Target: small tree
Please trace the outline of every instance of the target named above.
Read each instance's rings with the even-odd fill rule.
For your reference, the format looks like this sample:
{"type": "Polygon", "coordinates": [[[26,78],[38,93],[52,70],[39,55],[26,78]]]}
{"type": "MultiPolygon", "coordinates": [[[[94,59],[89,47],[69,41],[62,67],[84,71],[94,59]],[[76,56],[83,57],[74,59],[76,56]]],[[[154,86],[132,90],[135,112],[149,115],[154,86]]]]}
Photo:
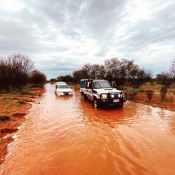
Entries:
{"type": "Polygon", "coordinates": [[[175,58],[172,62],[171,66],[170,67],[170,74],[173,76],[171,77],[175,79],[175,58]]]}
{"type": "Polygon", "coordinates": [[[80,69],[82,70],[77,70],[73,72],[73,74],[74,82],[78,82],[81,80],[79,79],[84,79],[89,78],[86,72],[84,71],[86,70],[80,69]]]}
{"type": "Polygon", "coordinates": [[[161,101],[164,101],[165,98],[167,93],[167,87],[166,86],[162,86],[160,90],[160,97],[161,101]]]}
{"type": "Polygon", "coordinates": [[[64,75],[62,76],[58,76],[56,80],[59,81],[69,82],[73,82],[74,80],[72,76],[73,75],[64,75]]]}
{"type": "Polygon", "coordinates": [[[34,70],[31,75],[30,78],[30,82],[35,85],[38,86],[43,86],[44,85],[46,81],[46,77],[45,74],[37,70],[34,70]]]}
{"type": "Polygon", "coordinates": [[[173,60],[172,61],[170,68],[170,73],[172,80],[173,83],[175,83],[175,59],[173,60]]]}
{"type": "Polygon", "coordinates": [[[113,58],[111,59],[105,60],[105,67],[104,65],[105,71],[105,75],[108,80],[112,82],[114,80],[117,87],[127,83],[128,84],[135,88],[137,88],[142,84],[147,81],[151,79],[151,75],[149,72],[145,72],[145,70],[141,69],[138,65],[134,63],[134,60],[133,60],[113,58]]]}
{"type": "Polygon", "coordinates": [[[154,94],[153,90],[147,90],[146,92],[147,98],[149,102],[152,100],[154,94]]]}
{"type": "Polygon", "coordinates": [[[6,90],[9,91],[10,85],[12,84],[12,80],[11,73],[12,75],[11,67],[8,63],[6,59],[5,58],[1,58],[0,61],[0,89],[6,90]]]}
{"type": "Polygon", "coordinates": [[[165,74],[164,72],[160,74],[157,74],[156,79],[157,82],[165,86],[170,86],[171,82],[172,82],[172,78],[171,74],[166,72],[165,74]]]}
{"type": "Polygon", "coordinates": [[[8,59],[4,58],[0,59],[0,88],[5,90],[9,90],[10,87],[21,90],[23,86],[24,86],[28,83],[29,79],[29,76],[33,68],[33,62],[27,57],[19,54],[17,55],[13,55],[7,58],[8,59]]]}
{"type": "Polygon", "coordinates": [[[23,55],[17,54],[18,55],[13,55],[9,57],[8,57],[7,61],[7,65],[11,66],[10,67],[11,75],[10,74],[12,86],[16,87],[17,89],[21,90],[23,86],[24,86],[28,83],[30,74],[33,69],[33,63],[28,57],[23,55]]]}
{"type": "Polygon", "coordinates": [[[55,83],[57,80],[55,78],[51,78],[50,81],[51,84],[55,83]]]}

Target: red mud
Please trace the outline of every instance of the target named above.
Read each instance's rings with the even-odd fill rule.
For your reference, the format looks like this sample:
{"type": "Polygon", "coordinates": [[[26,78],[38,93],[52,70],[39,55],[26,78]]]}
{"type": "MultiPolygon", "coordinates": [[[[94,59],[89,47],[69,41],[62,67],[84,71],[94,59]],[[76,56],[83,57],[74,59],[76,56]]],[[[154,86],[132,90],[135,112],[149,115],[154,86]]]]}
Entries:
{"type": "Polygon", "coordinates": [[[18,130],[18,126],[25,120],[25,116],[28,112],[32,105],[31,102],[33,102],[36,97],[41,96],[44,90],[40,88],[33,88],[29,94],[22,94],[22,95],[18,93],[14,94],[6,93],[8,94],[0,94],[0,116],[8,116],[9,118],[10,119],[0,121],[0,165],[4,160],[4,158],[7,153],[7,146],[13,139],[11,133],[13,133],[17,131],[18,130]]]}

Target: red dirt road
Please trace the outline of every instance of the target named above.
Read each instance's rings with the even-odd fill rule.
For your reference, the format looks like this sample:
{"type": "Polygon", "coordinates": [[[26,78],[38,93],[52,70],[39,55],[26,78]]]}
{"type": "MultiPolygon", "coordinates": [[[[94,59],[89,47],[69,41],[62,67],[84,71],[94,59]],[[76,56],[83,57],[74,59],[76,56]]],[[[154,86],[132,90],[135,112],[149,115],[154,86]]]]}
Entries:
{"type": "Polygon", "coordinates": [[[33,106],[29,112],[24,123],[20,126],[19,131],[15,134],[15,138],[8,148],[9,152],[4,163],[2,164],[0,173],[4,175],[83,175],[162,175],[171,175],[175,174],[175,112],[170,111],[141,104],[132,102],[126,102],[123,109],[94,109],[92,105],[89,101],[83,101],[80,96],[78,90],[74,90],[74,97],[57,97],[54,93],[54,85],[47,84],[45,93],[33,106]]]}

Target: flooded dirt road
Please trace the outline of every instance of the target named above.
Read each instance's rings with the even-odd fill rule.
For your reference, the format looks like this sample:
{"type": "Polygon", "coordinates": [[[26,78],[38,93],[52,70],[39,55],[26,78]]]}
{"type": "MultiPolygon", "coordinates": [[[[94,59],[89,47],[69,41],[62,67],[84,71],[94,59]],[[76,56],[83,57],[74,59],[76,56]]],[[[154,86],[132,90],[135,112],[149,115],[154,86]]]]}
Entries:
{"type": "Polygon", "coordinates": [[[126,102],[123,109],[106,109],[100,110],[94,109],[91,103],[87,101],[83,101],[80,97],[78,90],[74,90],[74,97],[57,97],[54,93],[54,85],[47,84],[46,87],[46,93],[34,104],[26,118],[25,122],[20,126],[19,130],[15,135],[15,141],[9,145],[9,153],[6,158],[6,160],[1,166],[1,174],[6,175],[96,175],[175,175],[175,113],[157,108],[131,102],[126,102]]]}

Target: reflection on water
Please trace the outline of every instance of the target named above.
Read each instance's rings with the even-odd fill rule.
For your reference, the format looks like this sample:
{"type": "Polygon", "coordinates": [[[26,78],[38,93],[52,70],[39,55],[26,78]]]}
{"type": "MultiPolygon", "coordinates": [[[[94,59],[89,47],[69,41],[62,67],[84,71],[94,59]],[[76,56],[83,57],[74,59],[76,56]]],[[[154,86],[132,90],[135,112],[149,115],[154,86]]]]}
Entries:
{"type": "Polygon", "coordinates": [[[131,102],[126,102],[124,109],[102,109],[98,110],[93,108],[92,104],[88,101],[83,101],[76,89],[73,97],[57,97],[54,93],[54,85],[47,85],[45,94],[39,99],[40,103],[34,104],[26,120],[20,128],[16,135],[15,141],[9,147],[9,153],[4,163],[1,168],[2,174],[7,175],[36,175],[40,174],[45,175],[78,175],[82,174],[95,175],[155,175],[170,175],[175,174],[175,169],[174,165],[175,159],[175,113],[157,108],[131,102]]]}

